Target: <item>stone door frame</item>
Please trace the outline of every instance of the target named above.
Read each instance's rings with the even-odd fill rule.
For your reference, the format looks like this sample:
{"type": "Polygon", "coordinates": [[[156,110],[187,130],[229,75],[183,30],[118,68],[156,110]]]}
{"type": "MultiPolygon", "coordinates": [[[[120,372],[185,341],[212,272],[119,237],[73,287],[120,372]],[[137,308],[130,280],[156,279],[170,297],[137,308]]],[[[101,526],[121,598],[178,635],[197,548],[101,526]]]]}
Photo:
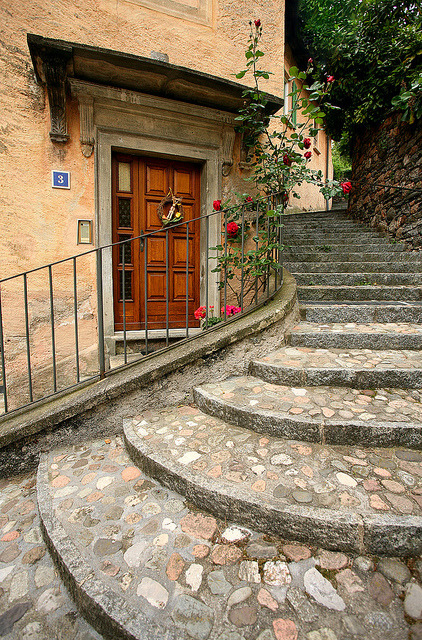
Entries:
{"type": "MultiPolygon", "coordinates": [[[[82,153],[88,157],[86,140],[90,140],[95,154],[95,224],[96,246],[105,246],[111,243],[112,233],[112,152],[118,151],[200,163],[201,167],[201,216],[213,211],[213,200],[221,198],[222,176],[233,163],[235,114],[227,112],[116,88],[100,86],[87,82],[71,79],[70,83],[72,94],[79,100],[82,153]]],[[[111,249],[103,251],[104,328],[106,336],[114,337],[113,282],[111,249]]],[[[205,257],[206,225],[204,221],[201,225],[200,275],[200,294],[201,304],[205,303],[206,296],[205,257]]],[[[219,308],[218,274],[210,272],[213,266],[210,262],[208,278],[208,300],[210,305],[219,308]]],[[[215,214],[209,218],[209,247],[218,244],[221,221],[220,214],[215,214]]]]}

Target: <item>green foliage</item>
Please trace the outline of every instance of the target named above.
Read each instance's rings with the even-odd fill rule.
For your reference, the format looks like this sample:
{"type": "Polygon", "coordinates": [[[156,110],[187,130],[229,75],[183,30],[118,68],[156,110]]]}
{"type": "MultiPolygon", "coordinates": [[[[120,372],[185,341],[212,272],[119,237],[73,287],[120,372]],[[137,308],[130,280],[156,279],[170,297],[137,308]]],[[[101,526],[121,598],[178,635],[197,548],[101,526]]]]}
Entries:
{"type": "Polygon", "coordinates": [[[243,135],[243,143],[248,149],[248,159],[252,170],[250,180],[258,192],[269,195],[253,202],[245,194],[237,196],[238,205],[226,210],[229,203],[225,203],[223,231],[221,243],[214,247],[216,266],[213,271],[223,274],[219,287],[236,298],[239,306],[252,295],[257,299],[267,288],[274,274],[280,271],[279,254],[283,247],[280,243],[281,216],[291,197],[300,198],[297,187],[306,182],[316,185],[327,199],[341,192],[340,185],[335,181],[326,181],[321,171],[310,170],[308,162],[312,154],[312,142],[324,121],[326,109],[330,107],[327,97],[331,89],[331,83],[316,81],[307,89],[306,97],[300,93],[299,88],[306,79],[308,74],[292,66],[289,71],[292,82],[291,102],[292,108],[289,114],[268,116],[266,112],[267,99],[266,94],[261,88],[261,81],[269,79],[270,73],[259,68],[259,64],[264,54],[259,47],[263,28],[251,23],[251,31],[245,55],[246,61],[245,68],[235,76],[242,80],[247,74],[252,75],[252,86],[243,92],[244,104],[237,117],[238,129],[243,135]],[[239,230],[235,237],[230,237],[228,233],[230,223],[236,223],[239,230]],[[325,103],[324,111],[320,106],[323,99],[325,103]]]}
{"type": "Polygon", "coordinates": [[[334,143],[332,149],[332,158],[334,178],[337,180],[342,181],[349,180],[351,176],[351,168],[352,166],[350,157],[346,153],[342,151],[341,147],[338,143],[334,143]]]}
{"type": "Polygon", "coordinates": [[[320,81],[328,75],[336,77],[329,100],[342,109],[338,111],[328,111],[326,120],[327,130],[337,141],[342,138],[343,148],[348,144],[359,129],[383,120],[393,108],[403,110],[403,118],[410,123],[421,116],[422,33],[420,3],[413,0],[319,0],[301,0],[301,17],[304,24],[304,34],[311,52],[319,62],[316,76],[320,81]]]}

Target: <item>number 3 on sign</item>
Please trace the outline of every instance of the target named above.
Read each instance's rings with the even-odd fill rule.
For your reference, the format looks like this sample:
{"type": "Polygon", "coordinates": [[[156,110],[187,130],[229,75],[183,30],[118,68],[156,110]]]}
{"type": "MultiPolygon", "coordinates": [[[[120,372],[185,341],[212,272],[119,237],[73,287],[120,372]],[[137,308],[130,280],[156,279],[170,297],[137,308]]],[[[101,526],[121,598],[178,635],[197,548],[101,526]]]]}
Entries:
{"type": "Polygon", "coordinates": [[[52,188],[70,189],[70,172],[66,171],[52,170],[52,188]]]}

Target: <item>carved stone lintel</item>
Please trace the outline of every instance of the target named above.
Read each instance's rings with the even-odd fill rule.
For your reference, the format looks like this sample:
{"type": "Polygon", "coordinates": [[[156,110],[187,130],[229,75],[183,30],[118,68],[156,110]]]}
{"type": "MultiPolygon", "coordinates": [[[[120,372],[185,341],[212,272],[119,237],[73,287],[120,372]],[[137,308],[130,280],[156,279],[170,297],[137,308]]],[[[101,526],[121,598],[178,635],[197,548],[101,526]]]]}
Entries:
{"type": "Polygon", "coordinates": [[[46,56],[43,60],[43,70],[47,87],[50,109],[51,126],[50,137],[54,142],[67,142],[70,137],[67,130],[66,105],[66,92],[67,60],[66,56],[52,55],[46,56]]]}
{"type": "Polygon", "coordinates": [[[86,95],[79,93],[78,97],[80,120],[80,139],[82,152],[84,156],[88,158],[92,155],[94,149],[95,139],[94,116],[94,99],[91,95],[86,95]]]}
{"type": "Polygon", "coordinates": [[[222,139],[223,143],[222,148],[222,172],[223,176],[227,176],[230,174],[233,164],[233,153],[235,138],[236,135],[233,127],[228,126],[224,126],[222,134],[222,139]]]}

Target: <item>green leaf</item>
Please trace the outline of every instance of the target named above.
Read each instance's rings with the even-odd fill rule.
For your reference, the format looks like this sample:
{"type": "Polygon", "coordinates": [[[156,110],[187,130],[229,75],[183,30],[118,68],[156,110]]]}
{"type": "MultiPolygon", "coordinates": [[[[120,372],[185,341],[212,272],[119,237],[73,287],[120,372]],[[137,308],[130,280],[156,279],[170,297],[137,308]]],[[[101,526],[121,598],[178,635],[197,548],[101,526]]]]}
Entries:
{"type": "Polygon", "coordinates": [[[238,79],[240,79],[244,77],[247,71],[245,70],[243,71],[242,71],[238,73],[237,73],[235,77],[238,79]]]}

